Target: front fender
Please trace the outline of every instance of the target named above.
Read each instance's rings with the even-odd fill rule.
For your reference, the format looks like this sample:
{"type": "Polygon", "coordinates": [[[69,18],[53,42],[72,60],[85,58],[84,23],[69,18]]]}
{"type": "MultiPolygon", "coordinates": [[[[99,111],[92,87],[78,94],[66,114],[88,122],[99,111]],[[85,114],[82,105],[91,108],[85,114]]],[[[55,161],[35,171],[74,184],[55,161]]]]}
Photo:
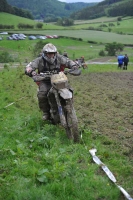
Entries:
{"type": "Polygon", "coordinates": [[[59,92],[60,96],[64,99],[71,99],[73,95],[72,94],[72,93],[69,89],[65,88],[64,89],[60,89],[59,92]]]}

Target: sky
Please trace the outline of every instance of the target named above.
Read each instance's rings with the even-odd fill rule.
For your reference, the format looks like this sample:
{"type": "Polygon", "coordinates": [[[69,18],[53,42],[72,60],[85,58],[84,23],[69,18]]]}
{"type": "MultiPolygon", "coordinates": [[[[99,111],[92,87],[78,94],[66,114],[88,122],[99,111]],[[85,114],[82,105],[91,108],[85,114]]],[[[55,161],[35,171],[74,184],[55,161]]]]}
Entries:
{"type": "Polygon", "coordinates": [[[57,0],[62,2],[69,3],[80,2],[91,3],[98,2],[102,2],[104,0],[57,0]]]}

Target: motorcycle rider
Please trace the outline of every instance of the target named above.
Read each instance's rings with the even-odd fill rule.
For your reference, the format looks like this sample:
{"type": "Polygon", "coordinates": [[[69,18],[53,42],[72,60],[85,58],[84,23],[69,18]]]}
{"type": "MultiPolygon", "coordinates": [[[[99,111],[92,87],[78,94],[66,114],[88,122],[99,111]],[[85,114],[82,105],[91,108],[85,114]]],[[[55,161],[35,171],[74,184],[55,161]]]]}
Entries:
{"type": "MultiPolygon", "coordinates": [[[[47,71],[50,71],[57,70],[57,72],[61,71],[63,65],[66,68],[73,69],[77,69],[78,67],[75,62],[64,56],[59,54],[57,51],[57,49],[53,44],[49,43],[43,47],[43,54],[39,57],[34,60],[27,65],[24,73],[30,77],[36,76],[37,75],[36,70],[38,70],[38,74],[43,73],[47,71]]],[[[47,80],[40,81],[39,86],[39,90],[37,95],[38,99],[39,107],[42,112],[43,112],[43,120],[49,120],[50,118],[50,108],[47,97],[48,91],[49,91],[51,87],[51,83],[50,80],[51,79],[47,80]]]]}

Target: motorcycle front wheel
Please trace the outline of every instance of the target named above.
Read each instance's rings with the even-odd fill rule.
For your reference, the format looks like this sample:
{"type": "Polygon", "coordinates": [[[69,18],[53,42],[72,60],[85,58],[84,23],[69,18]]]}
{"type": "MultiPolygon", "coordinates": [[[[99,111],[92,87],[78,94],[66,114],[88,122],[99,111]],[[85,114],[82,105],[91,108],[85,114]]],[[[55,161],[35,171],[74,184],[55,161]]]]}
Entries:
{"type": "Polygon", "coordinates": [[[80,136],[78,128],[78,123],[77,118],[74,107],[73,106],[72,99],[68,99],[70,100],[66,100],[65,112],[66,122],[67,122],[66,131],[67,134],[69,139],[71,139],[75,142],[79,142],[80,140],[80,136]]]}

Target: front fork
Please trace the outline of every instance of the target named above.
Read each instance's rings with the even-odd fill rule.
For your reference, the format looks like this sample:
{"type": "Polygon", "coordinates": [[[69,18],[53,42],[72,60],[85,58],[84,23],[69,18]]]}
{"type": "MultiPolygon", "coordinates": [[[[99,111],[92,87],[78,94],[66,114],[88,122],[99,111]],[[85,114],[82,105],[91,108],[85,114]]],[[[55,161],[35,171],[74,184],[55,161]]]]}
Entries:
{"type": "Polygon", "coordinates": [[[62,110],[62,105],[61,105],[59,97],[58,92],[57,90],[54,90],[54,93],[57,104],[59,116],[60,117],[60,121],[63,127],[66,128],[67,126],[67,124],[63,109],[62,110]]]}

